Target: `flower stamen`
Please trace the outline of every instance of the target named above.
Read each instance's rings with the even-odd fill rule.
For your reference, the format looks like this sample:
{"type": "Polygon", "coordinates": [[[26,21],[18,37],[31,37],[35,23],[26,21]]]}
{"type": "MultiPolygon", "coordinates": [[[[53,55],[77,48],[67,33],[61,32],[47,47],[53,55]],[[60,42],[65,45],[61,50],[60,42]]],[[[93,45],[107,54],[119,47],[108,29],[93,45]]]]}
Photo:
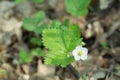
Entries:
{"type": "Polygon", "coordinates": [[[82,50],[79,50],[78,53],[79,56],[82,56],[83,54],[82,50]]]}

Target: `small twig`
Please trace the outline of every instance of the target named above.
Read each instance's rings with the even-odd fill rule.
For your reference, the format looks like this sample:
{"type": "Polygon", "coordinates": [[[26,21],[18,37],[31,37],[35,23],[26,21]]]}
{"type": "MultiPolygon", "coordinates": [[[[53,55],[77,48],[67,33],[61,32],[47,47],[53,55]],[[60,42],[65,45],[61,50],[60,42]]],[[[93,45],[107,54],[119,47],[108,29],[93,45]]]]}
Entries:
{"type": "Polygon", "coordinates": [[[80,77],[80,75],[78,71],[70,64],[67,66],[68,68],[77,79],[81,78],[80,77]]]}

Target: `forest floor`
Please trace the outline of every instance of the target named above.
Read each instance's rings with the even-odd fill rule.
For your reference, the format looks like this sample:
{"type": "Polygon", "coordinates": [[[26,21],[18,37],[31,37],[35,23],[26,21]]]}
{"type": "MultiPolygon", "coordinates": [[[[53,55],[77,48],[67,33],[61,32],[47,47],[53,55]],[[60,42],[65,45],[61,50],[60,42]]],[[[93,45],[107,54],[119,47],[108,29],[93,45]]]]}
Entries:
{"type": "Polygon", "coordinates": [[[83,17],[78,17],[76,18],[72,16],[65,11],[64,0],[45,0],[44,2],[35,4],[29,1],[29,0],[24,2],[20,4],[16,4],[14,0],[0,0],[0,80],[116,80],[120,80],[120,27],[120,0],[108,0],[109,4],[109,5],[106,4],[107,8],[99,8],[100,6],[104,6],[104,4],[100,4],[98,0],[92,0],[91,4],[88,6],[89,10],[89,12],[87,16],[83,17]],[[86,44],[85,46],[87,47],[89,51],[88,55],[88,59],[84,61],[73,62],[71,65],[73,70],[72,71],[69,67],[63,68],[59,66],[51,66],[45,65],[42,58],[33,57],[33,58],[32,62],[21,65],[18,60],[19,60],[19,55],[18,55],[20,51],[29,51],[34,45],[30,44],[29,39],[35,35],[31,32],[26,31],[23,27],[23,20],[25,17],[29,17],[35,13],[35,12],[39,11],[41,10],[45,11],[46,15],[46,20],[49,22],[53,20],[53,19],[57,19],[61,21],[68,19],[70,20],[71,24],[79,24],[79,25],[81,29],[81,34],[83,38],[83,40],[86,44]],[[79,79],[78,78],[76,74],[73,73],[77,71],[80,75],[79,79]],[[87,78],[88,79],[83,79],[83,78],[87,78]]]}

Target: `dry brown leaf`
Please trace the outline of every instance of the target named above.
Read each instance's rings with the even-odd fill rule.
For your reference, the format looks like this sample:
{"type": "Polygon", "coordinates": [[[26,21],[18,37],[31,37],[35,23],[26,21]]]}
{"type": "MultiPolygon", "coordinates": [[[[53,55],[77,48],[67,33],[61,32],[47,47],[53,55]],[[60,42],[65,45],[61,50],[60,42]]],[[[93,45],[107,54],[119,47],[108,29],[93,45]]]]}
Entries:
{"type": "Polygon", "coordinates": [[[51,66],[48,66],[42,63],[40,59],[38,62],[38,68],[37,75],[43,78],[48,77],[54,78],[55,72],[55,67],[51,66]]]}
{"type": "Polygon", "coordinates": [[[0,18],[0,43],[2,43],[2,45],[6,48],[11,42],[11,36],[16,35],[19,41],[20,40],[21,40],[22,35],[21,30],[22,22],[17,20],[16,18],[12,18],[8,20],[3,18],[0,18]]]}

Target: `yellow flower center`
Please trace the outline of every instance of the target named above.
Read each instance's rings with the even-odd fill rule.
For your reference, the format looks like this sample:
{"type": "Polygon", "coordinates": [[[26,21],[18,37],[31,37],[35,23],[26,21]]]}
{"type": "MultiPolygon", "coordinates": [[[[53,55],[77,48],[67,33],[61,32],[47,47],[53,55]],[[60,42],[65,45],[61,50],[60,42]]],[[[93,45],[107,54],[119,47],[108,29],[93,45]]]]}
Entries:
{"type": "Polygon", "coordinates": [[[82,50],[79,50],[78,53],[79,56],[82,56],[83,54],[82,50]]]}

